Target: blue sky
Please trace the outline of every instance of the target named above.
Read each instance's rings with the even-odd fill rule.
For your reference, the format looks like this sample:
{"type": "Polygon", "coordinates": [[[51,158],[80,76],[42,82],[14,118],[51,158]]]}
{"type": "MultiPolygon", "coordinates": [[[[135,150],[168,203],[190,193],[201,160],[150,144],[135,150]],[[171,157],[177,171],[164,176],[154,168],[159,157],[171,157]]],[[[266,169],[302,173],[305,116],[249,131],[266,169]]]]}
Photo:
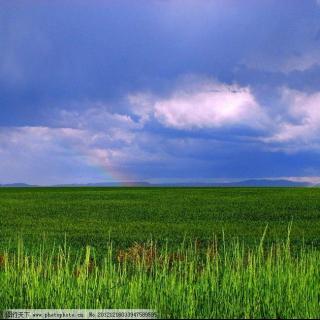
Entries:
{"type": "Polygon", "coordinates": [[[44,184],[140,180],[157,182],[172,181],[225,181],[252,178],[283,178],[320,182],[320,1],[226,0],[161,0],[59,1],[33,0],[27,1],[3,0],[0,7],[0,183],[22,182],[44,184]]]}

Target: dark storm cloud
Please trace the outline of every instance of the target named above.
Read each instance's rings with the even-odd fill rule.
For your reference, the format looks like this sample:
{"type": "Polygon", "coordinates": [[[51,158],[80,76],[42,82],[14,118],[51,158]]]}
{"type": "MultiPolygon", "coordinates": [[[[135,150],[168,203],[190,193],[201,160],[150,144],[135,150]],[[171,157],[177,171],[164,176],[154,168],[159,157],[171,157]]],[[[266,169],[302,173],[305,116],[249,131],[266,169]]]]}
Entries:
{"type": "Polygon", "coordinates": [[[165,178],[227,177],[303,175],[313,171],[318,154],[318,120],[317,105],[320,79],[320,7],[316,1],[221,1],[178,1],[11,1],[1,1],[0,8],[0,119],[1,158],[6,164],[0,174],[3,180],[15,180],[22,176],[25,180],[46,182],[46,178],[39,178],[33,164],[35,160],[44,164],[43,159],[57,157],[59,165],[54,164],[55,176],[63,179],[65,170],[75,158],[76,167],[83,172],[83,180],[92,177],[92,164],[113,167],[115,162],[120,166],[119,171],[130,171],[140,179],[165,178]],[[25,165],[25,176],[22,172],[9,175],[11,159],[22,155],[14,150],[21,150],[23,134],[30,137],[24,147],[28,156],[25,165]],[[229,100],[233,108],[218,106],[229,100]],[[261,164],[250,171],[250,162],[261,164]],[[61,128],[74,129],[72,136],[61,128]],[[39,138],[46,134],[51,143],[39,138]],[[75,155],[68,152],[71,146],[75,147],[75,155]],[[298,119],[305,119],[304,123],[297,127],[298,119]],[[129,97],[141,97],[133,103],[129,97]],[[207,93],[214,89],[221,94],[207,93]],[[230,147],[234,150],[231,155],[227,151],[230,147]],[[37,141],[35,150],[32,141],[37,141]],[[247,156],[254,153],[256,158],[247,156]]]}

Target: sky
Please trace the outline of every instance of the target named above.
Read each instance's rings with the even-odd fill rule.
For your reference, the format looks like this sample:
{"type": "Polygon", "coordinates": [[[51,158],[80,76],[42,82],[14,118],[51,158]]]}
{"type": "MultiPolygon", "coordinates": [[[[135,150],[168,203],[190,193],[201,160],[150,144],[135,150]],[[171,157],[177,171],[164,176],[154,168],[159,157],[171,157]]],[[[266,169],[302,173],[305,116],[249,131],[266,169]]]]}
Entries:
{"type": "Polygon", "coordinates": [[[103,0],[31,0],[27,1],[1,0],[0,5],[0,184],[21,182],[44,185],[67,183],[123,182],[134,181],[165,182],[191,182],[229,181],[256,178],[303,180],[316,183],[320,181],[320,1],[312,0],[103,0]]]}

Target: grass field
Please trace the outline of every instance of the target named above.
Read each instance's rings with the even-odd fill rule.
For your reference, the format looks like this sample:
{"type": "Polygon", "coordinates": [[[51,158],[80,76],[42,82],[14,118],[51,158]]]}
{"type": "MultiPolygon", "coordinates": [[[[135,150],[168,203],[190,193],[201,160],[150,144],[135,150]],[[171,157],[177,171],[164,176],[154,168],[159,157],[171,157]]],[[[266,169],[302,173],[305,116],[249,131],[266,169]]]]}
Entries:
{"type": "Polygon", "coordinates": [[[124,251],[115,250],[111,243],[105,248],[103,260],[98,261],[95,257],[97,252],[88,247],[74,259],[67,248],[55,248],[45,245],[34,248],[33,253],[25,253],[21,243],[16,254],[5,252],[0,258],[0,308],[70,309],[149,308],[155,310],[160,318],[274,318],[278,319],[289,318],[319,318],[320,314],[319,294],[320,290],[320,251],[301,247],[299,252],[292,253],[289,241],[275,244],[265,249],[262,240],[260,245],[250,249],[237,241],[227,244],[215,240],[205,248],[199,248],[197,244],[183,244],[173,253],[167,246],[159,248],[154,244],[136,245],[124,251]]]}
{"type": "Polygon", "coordinates": [[[64,188],[0,189],[0,248],[7,244],[8,239],[12,240],[22,236],[26,244],[38,243],[44,234],[49,241],[54,240],[63,244],[66,235],[69,244],[76,248],[91,245],[97,248],[105,246],[110,236],[117,245],[129,246],[135,241],[145,241],[151,238],[164,241],[168,240],[174,243],[180,243],[185,236],[202,240],[212,239],[213,233],[221,238],[223,229],[227,239],[238,237],[249,245],[258,242],[267,223],[269,227],[268,241],[285,238],[288,223],[293,222],[292,243],[298,245],[304,240],[308,244],[320,245],[320,188],[205,188],[64,188]]]}
{"type": "Polygon", "coordinates": [[[189,318],[193,317],[216,318],[296,318],[300,317],[320,318],[320,189],[312,188],[291,189],[287,188],[49,188],[27,189],[0,189],[0,220],[1,226],[0,245],[0,309],[11,308],[144,308],[156,309],[159,315],[168,318],[189,318]]]}

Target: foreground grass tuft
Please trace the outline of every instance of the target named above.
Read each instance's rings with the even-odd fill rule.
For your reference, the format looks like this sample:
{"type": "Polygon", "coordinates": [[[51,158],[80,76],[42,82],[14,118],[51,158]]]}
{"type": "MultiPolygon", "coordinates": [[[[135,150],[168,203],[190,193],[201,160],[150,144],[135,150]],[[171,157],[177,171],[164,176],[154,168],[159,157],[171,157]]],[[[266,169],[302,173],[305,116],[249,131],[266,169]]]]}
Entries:
{"type": "Polygon", "coordinates": [[[289,242],[278,242],[264,249],[263,243],[251,249],[238,241],[226,245],[215,240],[204,249],[196,243],[182,244],[179,249],[172,252],[168,246],[157,247],[155,243],[140,244],[136,243],[131,248],[124,250],[116,250],[110,242],[105,252],[98,254],[89,246],[75,255],[66,247],[49,248],[45,245],[25,253],[22,242],[15,251],[10,250],[0,253],[0,305],[2,309],[13,308],[52,308],[81,309],[128,308],[148,308],[157,310],[159,316],[169,318],[320,318],[320,251],[310,248],[303,248],[293,254],[289,242]]]}

